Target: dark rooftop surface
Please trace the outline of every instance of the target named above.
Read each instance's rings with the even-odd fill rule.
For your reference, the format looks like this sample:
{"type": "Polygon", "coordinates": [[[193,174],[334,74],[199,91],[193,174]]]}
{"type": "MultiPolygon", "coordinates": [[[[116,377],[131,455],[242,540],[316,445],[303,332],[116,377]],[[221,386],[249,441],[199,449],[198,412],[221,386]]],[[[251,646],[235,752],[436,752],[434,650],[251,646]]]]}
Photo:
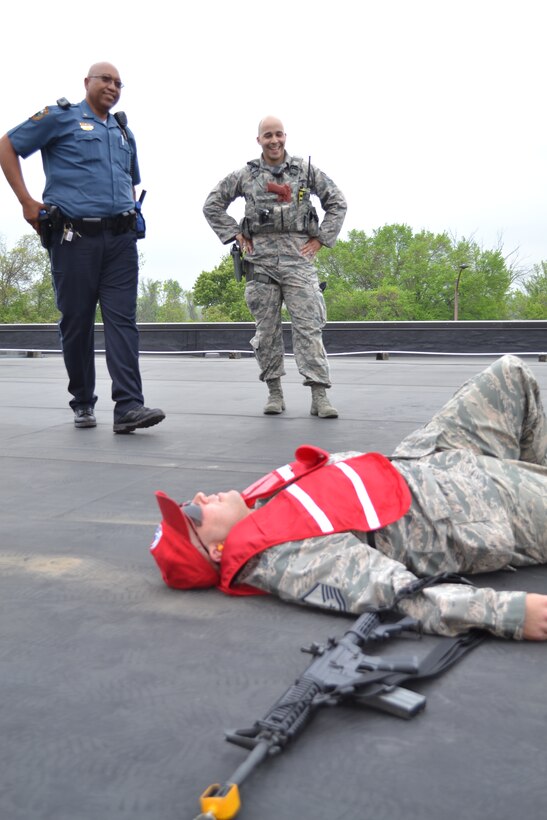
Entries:
{"type": "MultiPolygon", "coordinates": [[[[141,364],[147,405],[163,407],[168,417],[162,425],[127,436],[113,435],[109,379],[103,357],[98,357],[97,428],[78,430],[73,427],[63,361],[57,356],[32,359],[1,356],[0,360],[1,528],[0,819],[5,820],[190,820],[199,814],[199,796],[210,783],[224,783],[248,754],[224,740],[224,729],[248,726],[261,717],[311,661],[299,648],[344,632],[354,619],[288,605],[270,597],[232,598],[215,591],[178,592],[166,588],[148,551],[159,516],[153,492],[159,488],[181,501],[196,490],[241,489],[269,470],[291,459],[297,445],[310,442],[331,451],[350,449],[390,451],[404,435],[427,420],[464,380],[488,364],[493,358],[392,356],[388,362],[364,357],[332,358],[332,400],[341,413],[338,420],[322,420],[309,416],[309,394],[289,358],[284,386],[288,410],[280,418],[261,414],[266,392],[253,359],[142,357],[141,364]]],[[[427,697],[426,711],[409,721],[350,705],[319,711],[297,740],[280,755],[262,764],[241,786],[241,820],[399,820],[510,820],[543,820],[547,810],[547,646],[489,639],[439,679],[417,686],[427,697]]],[[[546,567],[474,578],[479,585],[547,592],[546,567]]],[[[547,401],[547,364],[526,356],[547,401]]],[[[424,646],[442,639],[424,638],[424,646]]]]}

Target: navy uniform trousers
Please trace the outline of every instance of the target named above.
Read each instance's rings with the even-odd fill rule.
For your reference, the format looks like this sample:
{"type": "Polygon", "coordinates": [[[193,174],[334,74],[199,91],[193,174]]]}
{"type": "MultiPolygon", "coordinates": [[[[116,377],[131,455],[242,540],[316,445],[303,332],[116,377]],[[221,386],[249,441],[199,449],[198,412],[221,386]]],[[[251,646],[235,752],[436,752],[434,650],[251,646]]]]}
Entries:
{"type": "Polygon", "coordinates": [[[142,383],[139,368],[139,336],[136,324],[136,314],[138,279],[138,257],[134,230],[115,236],[110,228],[101,228],[97,236],[74,236],[71,242],[61,241],[62,231],[54,231],[50,253],[51,267],[57,308],[62,314],[59,325],[64,360],[69,378],[68,391],[72,394],[71,407],[94,406],[97,399],[95,387],[94,327],[97,304],[100,305],[104,327],[106,362],[112,382],[112,399],[115,403],[114,420],[119,420],[127,411],[143,404],[142,383]]]}

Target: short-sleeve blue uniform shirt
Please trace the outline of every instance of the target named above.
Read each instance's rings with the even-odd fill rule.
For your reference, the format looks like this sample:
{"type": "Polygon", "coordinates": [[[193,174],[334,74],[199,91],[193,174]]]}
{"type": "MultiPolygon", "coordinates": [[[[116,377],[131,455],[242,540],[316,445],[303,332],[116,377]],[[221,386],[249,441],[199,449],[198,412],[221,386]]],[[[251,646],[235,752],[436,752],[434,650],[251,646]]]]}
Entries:
{"type": "Polygon", "coordinates": [[[57,205],[64,214],[73,218],[115,216],[134,207],[133,187],[141,183],[134,137],[130,130],[126,128],[127,140],[113,116],[109,114],[105,123],[95,115],[85,100],[66,109],[56,105],[47,107],[8,132],[8,136],[16,153],[24,159],[40,149],[46,181],[43,197],[44,203],[57,205]]]}

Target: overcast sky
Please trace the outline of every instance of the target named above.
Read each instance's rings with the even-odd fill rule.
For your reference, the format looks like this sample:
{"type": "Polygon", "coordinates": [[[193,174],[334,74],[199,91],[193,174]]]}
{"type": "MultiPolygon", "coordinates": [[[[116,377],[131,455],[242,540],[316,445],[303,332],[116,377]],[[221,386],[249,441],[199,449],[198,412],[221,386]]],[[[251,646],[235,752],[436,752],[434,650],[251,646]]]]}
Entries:
{"type": "MultiPolygon", "coordinates": [[[[115,63],[125,84],[117,110],[124,110],[137,139],[148,232],[139,246],[146,260],[141,275],[151,279],[175,278],[188,290],[202,271],[213,269],[229,249],[220,243],[201,215],[205,197],[218,180],[257,155],[257,122],[268,113],[284,121],[288,152],[308,158],[334,179],[349,200],[341,239],[353,228],[368,233],[386,224],[405,223],[416,231],[423,229],[474,239],[482,248],[502,247],[526,268],[547,259],[547,136],[544,2],[493,0],[296,0],[282,5],[241,0],[179,4],[164,0],[77,4],[55,7],[29,0],[2,8],[2,74],[1,134],[63,95],[75,103],[85,96],[83,80],[91,63],[104,60],[115,63]]],[[[0,231],[10,249],[27,230],[18,202],[0,174],[0,231]]],[[[30,192],[39,200],[44,187],[39,154],[22,162],[30,192]]],[[[239,219],[242,210],[234,205],[231,212],[239,219]]]]}

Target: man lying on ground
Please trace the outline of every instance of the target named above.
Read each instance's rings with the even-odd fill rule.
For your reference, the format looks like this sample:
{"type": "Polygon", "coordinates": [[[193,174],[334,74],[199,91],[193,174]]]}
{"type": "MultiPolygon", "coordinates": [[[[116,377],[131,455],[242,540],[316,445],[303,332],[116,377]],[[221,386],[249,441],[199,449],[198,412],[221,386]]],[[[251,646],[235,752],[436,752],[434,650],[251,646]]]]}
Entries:
{"type": "MultiPolygon", "coordinates": [[[[389,460],[378,453],[347,452],[330,455],[319,448],[305,445],[296,450],[296,460],[264,476],[241,493],[235,490],[210,495],[200,492],[181,506],[160,491],[156,494],[163,518],[150,549],[167,585],[183,589],[214,586],[233,595],[273,593],[286,601],[358,614],[368,607],[391,606],[398,592],[418,578],[448,573],[474,574],[547,563],[547,425],[537,381],[529,368],[516,356],[504,356],[462,386],[428,424],[406,437],[389,460]]],[[[423,631],[450,636],[478,627],[503,638],[547,640],[547,595],[483,588],[447,580],[398,602],[397,609],[422,621],[423,631]]]]}

